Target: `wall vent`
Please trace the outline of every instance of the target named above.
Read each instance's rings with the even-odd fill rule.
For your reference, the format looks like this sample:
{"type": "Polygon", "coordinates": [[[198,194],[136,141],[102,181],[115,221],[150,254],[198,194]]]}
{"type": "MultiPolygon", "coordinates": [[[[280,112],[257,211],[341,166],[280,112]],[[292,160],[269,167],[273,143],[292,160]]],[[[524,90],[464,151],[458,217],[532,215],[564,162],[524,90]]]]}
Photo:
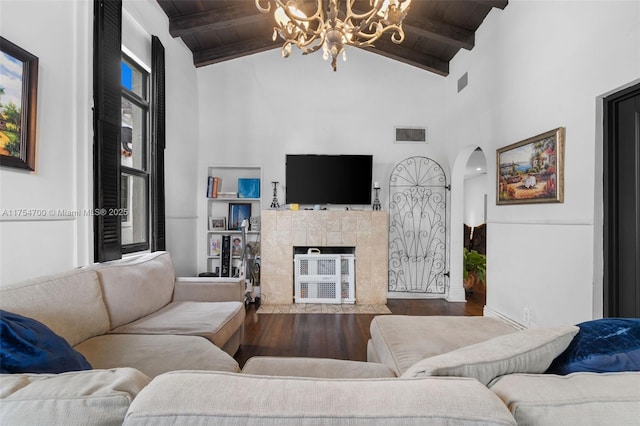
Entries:
{"type": "Polygon", "coordinates": [[[409,127],[395,127],[395,143],[427,143],[427,128],[409,127]]]}
{"type": "Polygon", "coordinates": [[[458,89],[458,93],[460,93],[468,84],[468,74],[466,71],[459,79],[457,85],[458,89]]]}

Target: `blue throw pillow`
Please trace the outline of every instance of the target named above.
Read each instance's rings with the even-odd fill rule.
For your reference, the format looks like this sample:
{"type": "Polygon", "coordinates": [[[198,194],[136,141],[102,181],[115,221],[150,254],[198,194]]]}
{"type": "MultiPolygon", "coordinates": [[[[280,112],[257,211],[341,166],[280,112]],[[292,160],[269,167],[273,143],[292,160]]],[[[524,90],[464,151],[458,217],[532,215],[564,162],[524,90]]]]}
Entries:
{"type": "Polygon", "coordinates": [[[564,375],[576,372],[607,372],[640,371],[640,319],[624,318],[608,318],[578,323],[579,331],[565,351],[554,360],[546,373],[564,375]]]}
{"type": "Polygon", "coordinates": [[[58,373],[70,371],[88,370],[92,368],[83,355],[71,347],[65,339],[59,336],[43,324],[33,319],[5,311],[0,310],[0,373],[58,373]]]}

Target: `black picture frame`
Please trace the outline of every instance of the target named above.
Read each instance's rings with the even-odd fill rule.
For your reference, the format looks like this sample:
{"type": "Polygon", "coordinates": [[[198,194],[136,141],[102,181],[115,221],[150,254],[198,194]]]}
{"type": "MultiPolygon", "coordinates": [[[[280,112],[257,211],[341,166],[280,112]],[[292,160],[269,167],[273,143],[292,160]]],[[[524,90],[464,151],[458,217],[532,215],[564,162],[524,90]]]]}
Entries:
{"type": "Polygon", "coordinates": [[[2,62],[9,66],[0,67],[2,80],[6,82],[19,80],[16,85],[20,87],[18,94],[7,93],[12,88],[1,86],[0,99],[0,166],[5,166],[35,171],[36,135],[36,115],[38,76],[38,57],[30,53],[4,38],[0,36],[0,53],[3,57],[2,62]],[[13,101],[5,102],[2,98],[11,96],[19,100],[20,106],[13,101]]]}
{"type": "Polygon", "coordinates": [[[243,220],[247,219],[247,223],[249,222],[251,215],[251,203],[229,203],[229,204],[228,230],[239,230],[243,220]]]}

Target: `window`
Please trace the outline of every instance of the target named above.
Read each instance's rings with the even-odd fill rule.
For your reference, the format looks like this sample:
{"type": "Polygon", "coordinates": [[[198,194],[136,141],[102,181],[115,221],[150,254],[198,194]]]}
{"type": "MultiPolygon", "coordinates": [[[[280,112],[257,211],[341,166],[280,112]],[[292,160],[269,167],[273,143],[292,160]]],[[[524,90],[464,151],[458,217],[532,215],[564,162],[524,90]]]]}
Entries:
{"type": "Polygon", "coordinates": [[[151,69],[147,70],[121,51],[122,31],[122,2],[118,0],[108,1],[94,0],[94,203],[95,211],[105,212],[94,216],[94,261],[101,262],[117,259],[124,253],[146,250],[165,250],[164,170],[165,122],[164,49],[158,37],[151,35],[151,69]]]}
{"type": "Polygon", "coordinates": [[[121,62],[121,118],[122,122],[121,133],[120,161],[121,189],[120,207],[121,237],[122,253],[128,253],[149,249],[149,182],[150,178],[149,155],[149,122],[150,108],[148,96],[149,90],[149,73],[132,59],[124,55],[121,62]]]}

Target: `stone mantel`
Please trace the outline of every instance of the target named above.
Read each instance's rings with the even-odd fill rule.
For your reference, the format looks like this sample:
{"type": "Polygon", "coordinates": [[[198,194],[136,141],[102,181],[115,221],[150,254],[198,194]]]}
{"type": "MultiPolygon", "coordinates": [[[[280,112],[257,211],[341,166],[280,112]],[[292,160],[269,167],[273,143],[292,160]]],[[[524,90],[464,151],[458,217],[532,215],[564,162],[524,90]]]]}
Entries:
{"type": "Polygon", "coordinates": [[[387,300],[388,262],[388,213],[383,211],[364,211],[304,210],[300,211],[282,210],[263,210],[261,218],[261,290],[264,304],[293,304],[294,290],[293,269],[293,247],[355,247],[356,263],[356,276],[355,287],[357,304],[385,304],[387,300]]]}

